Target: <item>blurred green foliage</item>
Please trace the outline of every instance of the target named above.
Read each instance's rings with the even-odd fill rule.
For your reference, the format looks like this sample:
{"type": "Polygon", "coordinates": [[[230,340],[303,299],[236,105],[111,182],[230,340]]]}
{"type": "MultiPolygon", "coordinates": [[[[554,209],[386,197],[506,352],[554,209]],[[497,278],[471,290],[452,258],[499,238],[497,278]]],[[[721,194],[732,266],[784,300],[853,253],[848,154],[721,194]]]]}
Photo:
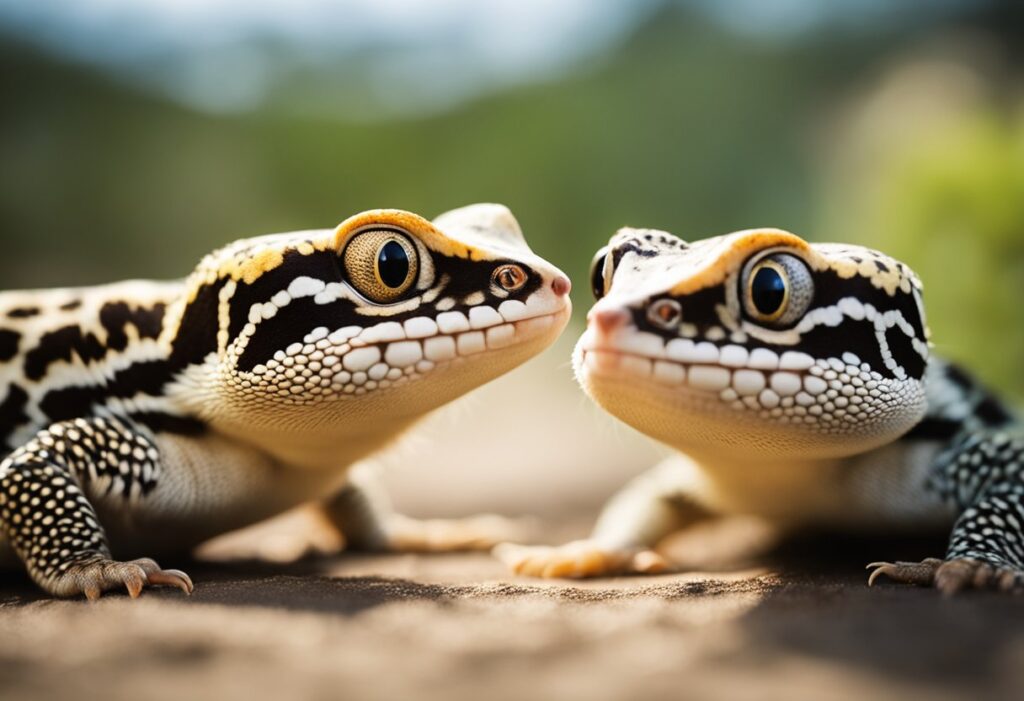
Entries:
{"type": "Polygon", "coordinates": [[[350,214],[372,207],[403,207],[429,216],[474,201],[502,201],[514,210],[535,250],[565,269],[577,283],[577,310],[586,310],[586,270],[593,251],[620,225],[660,227],[690,239],[753,226],[779,226],[816,240],[845,238],[869,243],[905,259],[924,276],[937,347],[977,366],[987,380],[1024,396],[1024,329],[1018,308],[1024,288],[1024,177],[1021,118],[1008,123],[995,106],[985,105],[947,127],[949,133],[923,135],[855,177],[830,177],[841,161],[822,157],[821,141],[836,113],[887,71],[904,45],[921,37],[879,32],[839,32],[790,40],[737,37],[676,8],[659,15],[625,43],[569,75],[485,97],[439,115],[359,124],[332,117],[297,116],[278,105],[246,114],[223,116],[196,113],[9,42],[0,51],[5,109],[0,111],[0,288],[96,283],[122,277],[176,277],[187,273],[202,254],[234,238],[282,230],[332,226],[350,214]]]}
{"type": "Polygon", "coordinates": [[[914,138],[888,145],[871,170],[831,195],[843,199],[834,206],[835,218],[830,229],[844,238],[881,249],[909,263],[924,281],[926,307],[936,352],[971,365],[984,379],[1019,398],[1024,396],[1024,264],[1024,108],[1006,115],[978,106],[937,120],[938,124],[917,124],[914,138]]]}
{"type": "Polygon", "coordinates": [[[4,286],[101,281],[113,275],[181,275],[209,248],[236,237],[284,229],[331,226],[353,212],[376,206],[402,207],[428,215],[475,201],[501,201],[514,209],[535,248],[580,278],[594,250],[620,225],[660,226],[693,238],[762,222],[807,231],[814,194],[812,155],[803,134],[818,104],[826,102],[833,84],[858,72],[864,46],[832,46],[828,65],[814,60],[815,46],[796,51],[784,45],[743,41],[676,13],[653,22],[603,60],[559,81],[512,89],[440,115],[372,123],[295,116],[274,108],[225,118],[200,114],[139,94],[79,68],[51,63],[25,52],[4,56],[3,88],[14,108],[0,111],[0,148],[4,155],[0,184],[0,234],[12,256],[0,263],[4,286]]]}

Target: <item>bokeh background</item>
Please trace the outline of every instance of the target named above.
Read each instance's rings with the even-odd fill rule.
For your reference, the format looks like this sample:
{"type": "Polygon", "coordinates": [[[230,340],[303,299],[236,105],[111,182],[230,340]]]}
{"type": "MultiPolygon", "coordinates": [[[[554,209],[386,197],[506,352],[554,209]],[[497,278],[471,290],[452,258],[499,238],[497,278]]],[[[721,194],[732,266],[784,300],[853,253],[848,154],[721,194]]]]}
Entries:
{"type": "Polygon", "coordinates": [[[813,240],[849,240],[876,246],[909,262],[924,279],[935,343],[939,351],[968,362],[987,380],[1024,399],[1024,6],[1014,0],[835,0],[563,0],[269,0],[0,0],[0,288],[92,283],[128,276],[180,277],[206,251],[233,238],[278,230],[328,226],[363,208],[394,205],[430,215],[473,201],[503,201],[518,215],[534,247],[582,282],[591,253],[621,224],[652,226],[693,238],[761,225],[785,227],[813,240]]]}
{"type": "MultiPolygon", "coordinates": [[[[935,349],[966,364],[1020,406],[1024,390],[1024,1],[1009,0],[0,0],[0,289],[101,283],[123,277],[183,277],[204,253],[237,237],[327,226],[368,207],[404,207],[428,216],[475,201],[505,202],[516,213],[533,247],[574,277],[576,318],[560,342],[525,366],[437,412],[379,461],[397,507],[415,516],[453,516],[483,511],[536,515],[539,538],[554,542],[583,535],[610,494],[664,451],[597,409],[574,385],[568,356],[590,302],[586,272],[593,253],[619,225],[659,227],[692,239],[755,226],[779,226],[816,241],[845,240],[877,247],[908,262],[923,277],[935,349]]],[[[1024,645],[1021,601],[992,594],[941,600],[929,590],[864,586],[864,562],[938,555],[942,541],[916,549],[901,540],[859,546],[837,536],[769,565],[743,558],[744,543],[758,545],[758,523],[674,542],[683,574],[577,583],[516,580],[486,555],[312,558],[295,564],[162,562],[194,574],[198,589],[186,603],[176,592],[147,592],[139,602],[111,595],[94,606],[44,600],[24,580],[6,574],[0,582],[0,697],[130,699],[235,698],[520,698],[1021,699],[1024,645]]],[[[291,560],[310,544],[328,552],[340,545],[305,510],[207,544],[201,557],[291,560]]]]}
{"type": "Polygon", "coordinates": [[[619,225],[659,227],[691,239],[754,226],[781,226],[816,241],[841,240],[873,245],[904,260],[922,276],[936,351],[964,362],[1018,403],[1024,395],[1024,5],[1016,0],[775,0],[431,0],[0,0],[0,288],[97,283],[122,277],[181,277],[206,251],[235,238],[282,230],[332,226],[353,212],[386,205],[431,215],[474,201],[504,202],[517,214],[534,249],[566,270],[576,282],[577,325],[562,344],[513,379],[488,389],[429,432],[445,449],[418,451],[413,470],[438,475],[454,462],[479,481],[460,504],[471,511],[489,487],[494,504],[509,493],[489,478],[538,468],[546,481],[561,473],[564,490],[536,490],[535,477],[523,475],[521,497],[562,505],[580,490],[602,495],[657,451],[629,431],[601,418],[573,388],[567,351],[588,305],[586,270],[592,254],[619,225]],[[507,436],[530,436],[516,452],[499,449],[507,436]],[[472,443],[456,426],[475,420],[472,443]],[[561,468],[566,462],[589,466],[587,475],[561,468]],[[630,466],[603,473],[594,465],[630,466]]]}

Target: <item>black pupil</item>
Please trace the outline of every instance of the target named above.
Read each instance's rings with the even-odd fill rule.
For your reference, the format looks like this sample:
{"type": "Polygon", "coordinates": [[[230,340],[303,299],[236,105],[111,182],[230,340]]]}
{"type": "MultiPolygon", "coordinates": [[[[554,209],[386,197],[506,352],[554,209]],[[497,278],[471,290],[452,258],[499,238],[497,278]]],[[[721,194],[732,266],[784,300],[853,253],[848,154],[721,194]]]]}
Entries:
{"type": "Polygon", "coordinates": [[[390,288],[400,288],[406,280],[409,270],[409,259],[404,247],[396,241],[388,241],[380,250],[378,256],[378,269],[380,277],[383,283],[390,288]]]}
{"type": "Polygon", "coordinates": [[[779,272],[773,268],[765,266],[761,268],[756,272],[751,285],[751,293],[753,304],[761,314],[768,316],[777,312],[783,303],[785,296],[785,282],[779,272]]]}
{"type": "Polygon", "coordinates": [[[604,295],[604,266],[606,256],[602,256],[594,262],[591,274],[591,278],[592,292],[595,299],[601,299],[604,295]]]}

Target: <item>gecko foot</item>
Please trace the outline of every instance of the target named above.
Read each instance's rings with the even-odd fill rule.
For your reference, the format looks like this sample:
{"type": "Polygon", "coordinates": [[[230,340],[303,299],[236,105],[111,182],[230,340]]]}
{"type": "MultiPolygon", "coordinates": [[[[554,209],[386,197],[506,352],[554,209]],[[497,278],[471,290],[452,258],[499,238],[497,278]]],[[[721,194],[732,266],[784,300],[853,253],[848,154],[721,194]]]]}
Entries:
{"type": "Polygon", "coordinates": [[[509,543],[504,543],[494,548],[493,554],[516,574],[544,578],[580,578],[626,574],[655,574],[671,570],[669,562],[655,551],[645,548],[610,548],[592,540],[578,540],[559,546],[526,546],[509,543]]]}
{"type": "Polygon", "coordinates": [[[106,591],[124,587],[132,598],[137,598],[145,586],[172,586],[180,589],[187,594],[191,594],[193,590],[193,583],[187,574],[179,570],[164,570],[153,560],[146,558],[125,562],[116,561],[106,558],[97,558],[92,560],[71,566],[68,570],[57,577],[51,589],[56,595],[68,597],[84,594],[90,601],[95,601],[106,591]]]}
{"type": "Polygon", "coordinates": [[[386,530],[387,536],[386,549],[393,552],[433,552],[488,551],[497,544],[508,540],[529,538],[534,530],[532,521],[528,519],[512,519],[497,515],[487,514],[455,519],[417,519],[395,514],[390,517],[386,530]]]}
{"type": "Polygon", "coordinates": [[[868,579],[868,586],[873,585],[876,579],[883,575],[897,582],[922,586],[933,586],[946,595],[952,595],[965,589],[994,589],[998,591],[1020,593],[1024,592],[1024,572],[1014,567],[994,564],[971,558],[957,558],[946,560],[935,558],[928,558],[919,562],[877,562],[867,565],[868,569],[874,568],[868,579]]]}

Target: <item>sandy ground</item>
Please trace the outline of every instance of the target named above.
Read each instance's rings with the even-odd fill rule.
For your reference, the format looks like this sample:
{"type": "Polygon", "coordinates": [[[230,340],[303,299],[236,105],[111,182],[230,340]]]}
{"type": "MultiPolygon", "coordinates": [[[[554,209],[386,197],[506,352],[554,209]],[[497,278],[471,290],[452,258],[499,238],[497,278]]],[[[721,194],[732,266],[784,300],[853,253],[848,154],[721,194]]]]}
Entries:
{"type": "MultiPolygon", "coordinates": [[[[1024,600],[982,594],[945,601],[931,591],[890,587],[866,588],[860,566],[817,568],[781,566],[722,574],[690,574],[577,583],[515,580],[484,555],[407,556],[339,557],[283,567],[249,563],[191,568],[199,584],[191,598],[169,591],[151,591],[135,602],[118,595],[93,604],[46,600],[25,583],[6,581],[0,591],[0,693],[4,698],[163,699],[199,698],[376,699],[632,699],[637,698],[756,699],[1020,699],[1024,693],[1024,600]]],[[[814,553],[804,550],[789,555],[798,560],[814,553]]],[[[818,554],[835,552],[819,543],[818,554]]]]}
{"type": "MultiPolygon", "coordinates": [[[[289,565],[258,561],[190,563],[187,568],[198,584],[192,597],[157,589],[134,601],[118,594],[94,603],[47,600],[20,575],[0,575],[0,699],[66,698],[87,699],[447,699],[917,699],[1024,698],[1024,598],[978,593],[946,601],[933,591],[892,586],[866,587],[863,565],[874,559],[923,557],[941,551],[942,541],[864,540],[831,535],[793,541],[760,552],[770,540],[756,523],[735,523],[668,544],[673,555],[699,569],[683,574],[583,582],[525,580],[508,576],[499,564],[483,554],[311,557],[289,565]]],[[[549,359],[494,384],[424,425],[424,431],[383,460],[397,506],[423,517],[489,511],[535,514],[548,540],[580,535],[607,494],[658,456],[657,448],[591,409],[573,389],[566,365],[549,359]]],[[[223,557],[256,553],[281,558],[289,556],[289,528],[279,526],[274,537],[264,530],[241,535],[210,551],[223,557]]],[[[565,359],[564,347],[549,357],[565,359]]]]}

